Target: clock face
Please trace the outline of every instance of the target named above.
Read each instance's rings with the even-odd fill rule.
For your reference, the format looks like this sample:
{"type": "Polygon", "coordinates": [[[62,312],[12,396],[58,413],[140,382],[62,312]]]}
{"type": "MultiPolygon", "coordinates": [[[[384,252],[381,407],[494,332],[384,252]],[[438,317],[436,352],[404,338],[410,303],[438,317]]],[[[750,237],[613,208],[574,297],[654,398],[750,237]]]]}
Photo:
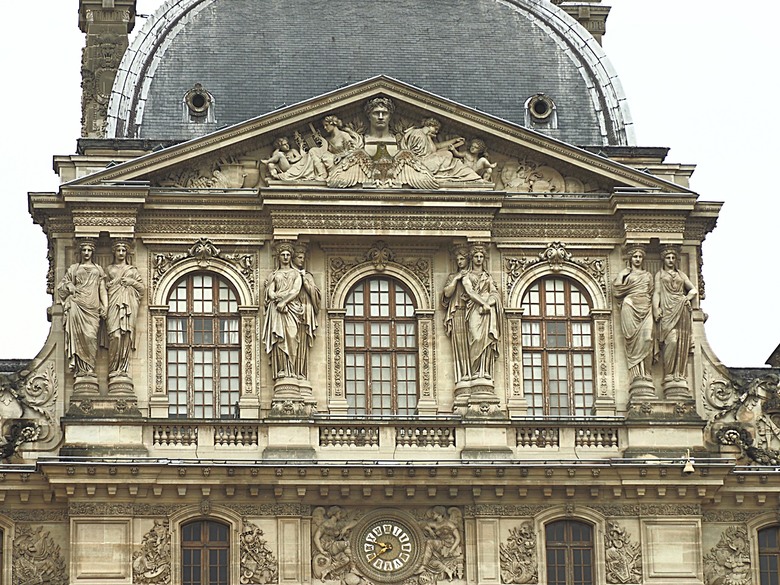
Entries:
{"type": "Polygon", "coordinates": [[[363,569],[376,579],[382,581],[395,581],[411,574],[417,566],[420,556],[417,535],[408,525],[397,518],[387,517],[369,521],[358,533],[358,545],[355,552],[363,569]]]}

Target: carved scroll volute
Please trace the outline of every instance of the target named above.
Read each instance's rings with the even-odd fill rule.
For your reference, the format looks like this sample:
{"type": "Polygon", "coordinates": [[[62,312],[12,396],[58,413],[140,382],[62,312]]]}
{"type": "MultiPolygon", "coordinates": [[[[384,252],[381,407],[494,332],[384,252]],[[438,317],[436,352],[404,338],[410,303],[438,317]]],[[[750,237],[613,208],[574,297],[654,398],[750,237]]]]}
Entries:
{"type": "Polygon", "coordinates": [[[510,415],[525,415],[527,411],[527,402],[524,396],[523,387],[522,344],[522,322],[523,308],[516,309],[505,309],[508,327],[508,333],[506,337],[508,346],[505,353],[507,357],[506,378],[506,395],[507,407],[510,415]]]}
{"type": "Polygon", "coordinates": [[[437,396],[435,391],[436,385],[434,361],[434,312],[417,310],[417,321],[419,340],[419,353],[418,357],[420,365],[420,399],[418,403],[418,414],[425,415],[432,415],[438,412],[437,396]]]}
{"type": "Polygon", "coordinates": [[[328,337],[329,341],[328,348],[329,386],[327,411],[332,414],[347,414],[348,408],[345,394],[344,381],[344,326],[345,310],[328,310],[328,337]]]}

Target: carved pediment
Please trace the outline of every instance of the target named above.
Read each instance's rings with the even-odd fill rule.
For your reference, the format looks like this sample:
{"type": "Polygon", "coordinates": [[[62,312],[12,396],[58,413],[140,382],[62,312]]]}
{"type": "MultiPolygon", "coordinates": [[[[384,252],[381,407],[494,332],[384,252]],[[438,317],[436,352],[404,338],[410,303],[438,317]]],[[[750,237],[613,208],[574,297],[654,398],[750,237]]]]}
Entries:
{"type": "Polygon", "coordinates": [[[511,123],[505,122],[385,77],[378,77],[310,100],[116,166],[73,182],[72,185],[145,180],[155,187],[185,190],[283,189],[299,186],[320,186],[332,189],[363,188],[385,189],[502,191],[546,196],[567,193],[611,192],[617,187],[651,188],[672,192],[686,191],[681,187],[511,123]]]}

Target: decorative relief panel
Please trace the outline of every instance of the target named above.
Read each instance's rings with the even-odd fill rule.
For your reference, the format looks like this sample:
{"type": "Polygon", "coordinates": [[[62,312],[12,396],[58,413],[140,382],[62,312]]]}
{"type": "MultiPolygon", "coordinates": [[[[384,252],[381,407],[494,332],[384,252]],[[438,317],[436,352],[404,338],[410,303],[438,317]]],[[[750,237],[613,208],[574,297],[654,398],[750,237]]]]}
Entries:
{"type": "Polygon", "coordinates": [[[706,585],[751,585],[751,563],[749,539],[746,528],[739,526],[730,526],[723,532],[717,545],[704,555],[704,576],[706,585]]]}
{"type": "Polygon", "coordinates": [[[260,585],[278,583],[278,563],[272,551],[268,548],[266,540],[262,538],[264,534],[260,528],[251,522],[244,520],[243,529],[240,535],[240,584],[245,585],[260,585]]]}
{"type": "Polygon", "coordinates": [[[66,565],[61,552],[60,546],[56,544],[50,533],[40,526],[35,530],[28,525],[18,524],[15,530],[15,536],[13,546],[13,559],[12,568],[14,579],[14,585],[38,585],[44,583],[48,585],[66,585],[69,581],[66,569],[66,565]]]}
{"type": "Polygon", "coordinates": [[[767,374],[744,382],[737,382],[736,386],[724,378],[705,379],[705,398],[704,405],[709,414],[710,419],[707,428],[712,440],[718,445],[731,445],[739,447],[743,457],[749,461],[763,465],[780,465],[780,395],[778,395],[778,376],[774,374],[767,374]]]}
{"type": "Polygon", "coordinates": [[[133,553],[132,567],[134,584],[154,585],[167,585],[171,583],[171,536],[168,520],[154,520],[154,526],[143,536],[141,548],[133,553]]]}
{"type": "Polygon", "coordinates": [[[446,580],[450,581],[462,579],[464,574],[463,518],[459,508],[439,506],[415,510],[411,513],[390,509],[375,510],[366,514],[337,506],[315,508],[312,513],[312,577],[323,582],[360,584],[404,582],[409,585],[424,585],[446,580]]]}
{"type": "Polygon", "coordinates": [[[638,584],[642,582],[642,557],[639,543],[631,542],[631,538],[627,531],[615,522],[609,522],[605,538],[605,569],[607,583],[618,584],[638,584]]]}
{"type": "Polygon", "coordinates": [[[20,374],[0,378],[0,460],[11,457],[22,445],[35,442],[49,442],[58,440],[60,432],[55,416],[58,391],[58,381],[53,362],[45,362],[32,372],[24,371],[20,374]]]}
{"type": "Polygon", "coordinates": [[[500,543],[499,547],[501,582],[507,584],[538,584],[538,568],[536,552],[536,535],[531,522],[526,522],[519,526],[511,528],[506,543],[500,543]]]}

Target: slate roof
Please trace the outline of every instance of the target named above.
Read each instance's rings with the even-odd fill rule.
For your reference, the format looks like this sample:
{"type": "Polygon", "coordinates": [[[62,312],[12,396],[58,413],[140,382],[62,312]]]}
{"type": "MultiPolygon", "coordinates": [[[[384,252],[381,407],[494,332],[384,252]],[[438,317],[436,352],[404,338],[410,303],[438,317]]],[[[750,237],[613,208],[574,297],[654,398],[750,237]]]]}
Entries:
{"type": "Polygon", "coordinates": [[[548,132],[554,137],[576,145],[633,145],[633,132],[622,89],[599,44],[577,22],[547,0],[168,0],[146,24],[126,53],[114,85],[109,110],[108,138],[189,139],[377,75],[386,75],[518,124],[525,124],[525,101],[536,93],[544,93],[556,102],[559,128],[548,132]],[[214,123],[192,123],[187,118],[182,97],[199,82],[215,99],[214,123]]]}

